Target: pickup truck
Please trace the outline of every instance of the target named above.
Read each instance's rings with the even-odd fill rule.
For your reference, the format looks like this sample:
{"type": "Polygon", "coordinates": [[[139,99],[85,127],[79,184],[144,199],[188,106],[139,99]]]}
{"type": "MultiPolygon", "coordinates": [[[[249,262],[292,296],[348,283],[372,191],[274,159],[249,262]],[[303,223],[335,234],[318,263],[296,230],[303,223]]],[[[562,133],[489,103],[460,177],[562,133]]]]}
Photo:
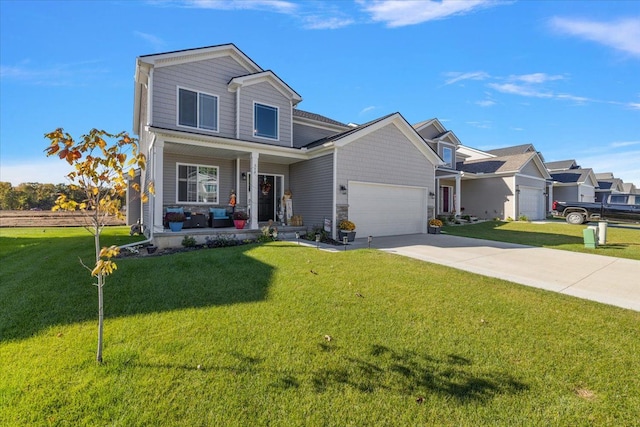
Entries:
{"type": "Polygon", "coordinates": [[[569,224],[582,224],[591,221],[603,221],[640,222],[640,194],[610,194],[603,202],[568,202],[554,201],[552,205],[552,215],[557,216],[564,217],[569,224]]]}

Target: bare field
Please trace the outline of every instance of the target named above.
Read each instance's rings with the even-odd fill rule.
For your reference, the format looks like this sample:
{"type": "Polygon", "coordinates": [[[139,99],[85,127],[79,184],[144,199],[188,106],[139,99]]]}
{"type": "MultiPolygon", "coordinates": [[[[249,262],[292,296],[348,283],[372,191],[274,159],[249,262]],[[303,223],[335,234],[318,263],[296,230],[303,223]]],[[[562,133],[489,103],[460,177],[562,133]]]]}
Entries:
{"type": "MultiPolygon", "coordinates": [[[[84,214],[73,212],[31,211],[10,211],[0,210],[0,227],[58,227],[85,226],[84,214]]],[[[113,217],[109,217],[105,225],[124,225],[126,221],[113,217]]]]}

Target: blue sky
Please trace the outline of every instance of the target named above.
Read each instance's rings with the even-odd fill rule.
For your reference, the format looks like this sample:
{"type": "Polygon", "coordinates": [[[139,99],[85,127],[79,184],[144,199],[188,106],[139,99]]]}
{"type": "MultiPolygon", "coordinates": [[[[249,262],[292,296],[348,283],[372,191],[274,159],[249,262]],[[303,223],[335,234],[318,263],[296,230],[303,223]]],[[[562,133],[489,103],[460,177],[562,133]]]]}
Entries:
{"type": "Polygon", "coordinates": [[[548,161],[574,159],[597,172],[613,172],[615,176],[640,186],[640,1],[503,1],[481,0],[453,1],[211,1],[0,1],[0,181],[61,183],[70,169],[64,161],[45,157],[45,133],[62,126],[76,138],[96,126],[111,132],[132,131],[133,78],[136,57],[140,55],[228,43],[233,43],[264,69],[271,69],[303,97],[300,109],[322,114],[343,122],[362,123],[398,110],[412,124],[435,116],[466,145],[484,150],[532,142],[548,161]]]}

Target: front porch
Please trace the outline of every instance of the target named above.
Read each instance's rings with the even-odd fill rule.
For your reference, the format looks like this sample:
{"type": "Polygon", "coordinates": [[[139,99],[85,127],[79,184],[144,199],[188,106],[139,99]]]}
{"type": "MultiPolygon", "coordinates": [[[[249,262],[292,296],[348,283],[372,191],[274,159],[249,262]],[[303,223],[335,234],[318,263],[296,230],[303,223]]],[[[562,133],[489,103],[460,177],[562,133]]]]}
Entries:
{"type": "MultiPolygon", "coordinates": [[[[208,228],[210,227],[183,229],[177,232],[173,232],[169,229],[165,229],[161,232],[154,232],[152,241],[153,245],[161,249],[181,247],[184,237],[188,236],[192,237],[196,240],[196,244],[206,244],[207,239],[214,239],[253,240],[257,239],[262,233],[262,227],[268,225],[268,223],[259,223],[258,229],[249,229],[251,228],[237,229],[235,227],[217,228],[208,228]]],[[[283,226],[274,224],[278,231],[278,240],[284,240],[295,239],[296,231],[302,235],[308,232],[307,226],[283,226]]]]}

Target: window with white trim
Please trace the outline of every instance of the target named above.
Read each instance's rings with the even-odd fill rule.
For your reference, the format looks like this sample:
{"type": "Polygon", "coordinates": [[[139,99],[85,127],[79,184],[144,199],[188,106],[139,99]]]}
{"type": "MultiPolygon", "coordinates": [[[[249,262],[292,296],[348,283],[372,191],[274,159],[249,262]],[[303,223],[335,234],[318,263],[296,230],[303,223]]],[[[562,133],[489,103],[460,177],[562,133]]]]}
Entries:
{"type": "Polygon", "coordinates": [[[178,125],[209,130],[218,131],[218,97],[213,95],[180,88],[178,90],[178,125]]]}
{"type": "Polygon", "coordinates": [[[278,108],[258,103],[254,103],[254,136],[273,139],[278,139],[278,108]]]}
{"type": "Polygon", "coordinates": [[[177,203],[197,203],[218,204],[218,185],[218,167],[212,166],[185,164],[177,164],[177,203]]]}
{"type": "Polygon", "coordinates": [[[446,166],[453,167],[453,152],[452,148],[445,146],[442,148],[443,159],[446,164],[446,166]]]}

